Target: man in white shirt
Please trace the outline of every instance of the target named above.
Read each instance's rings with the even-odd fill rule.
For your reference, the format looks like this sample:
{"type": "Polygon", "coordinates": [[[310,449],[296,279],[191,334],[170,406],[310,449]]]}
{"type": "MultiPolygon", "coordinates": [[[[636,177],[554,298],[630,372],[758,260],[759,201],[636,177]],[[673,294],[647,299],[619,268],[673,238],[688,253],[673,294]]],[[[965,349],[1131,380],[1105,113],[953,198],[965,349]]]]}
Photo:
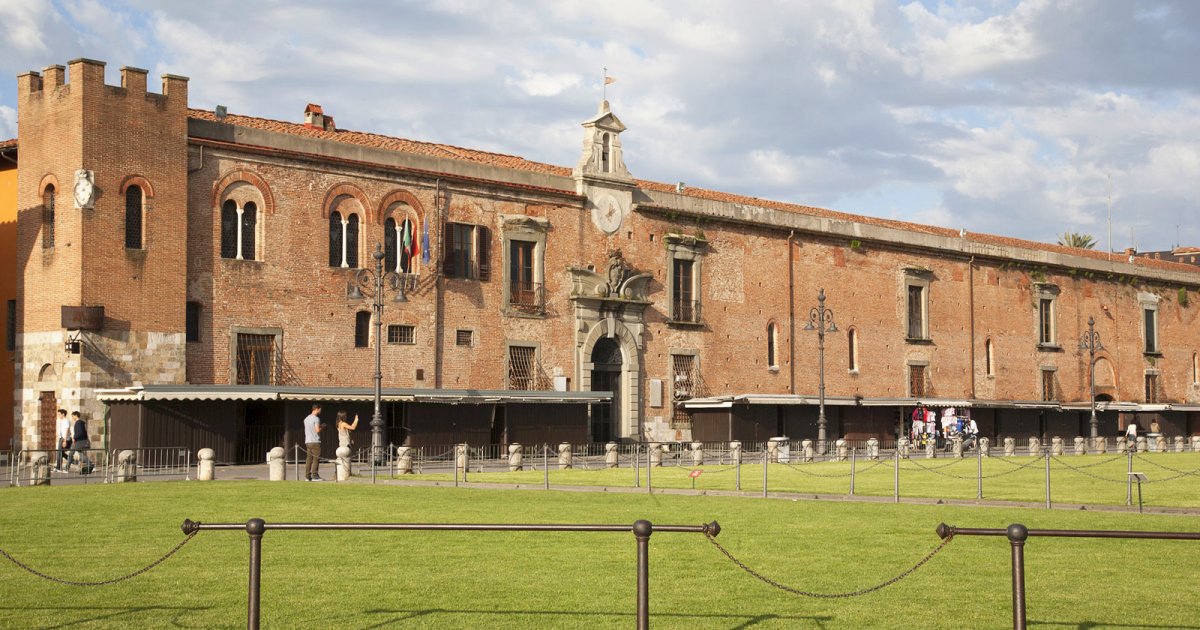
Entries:
{"type": "Polygon", "coordinates": [[[58,447],[58,457],[54,471],[64,473],[68,471],[71,459],[68,455],[68,450],[71,445],[71,437],[72,433],[71,424],[67,416],[67,411],[64,409],[59,409],[56,424],[56,443],[58,447]]]}
{"type": "Polygon", "coordinates": [[[321,449],[321,439],[319,434],[324,426],[320,421],[319,415],[321,411],[321,404],[313,404],[311,413],[303,420],[303,424],[307,454],[306,461],[306,480],[311,481],[324,481],[319,475],[319,460],[321,449]]]}

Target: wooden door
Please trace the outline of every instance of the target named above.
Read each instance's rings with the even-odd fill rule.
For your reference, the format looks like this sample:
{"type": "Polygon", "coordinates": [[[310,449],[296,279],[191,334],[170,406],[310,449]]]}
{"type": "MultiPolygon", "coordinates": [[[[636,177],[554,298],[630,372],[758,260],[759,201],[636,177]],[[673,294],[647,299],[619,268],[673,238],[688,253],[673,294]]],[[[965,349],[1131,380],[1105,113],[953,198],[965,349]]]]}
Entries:
{"type": "Polygon", "coordinates": [[[57,446],[56,440],[57,434],[56,428],[57,404],[56,396],[53,391],[41,392],[39,399],[38,448],[42,450],[54,450],[57,446]]]}

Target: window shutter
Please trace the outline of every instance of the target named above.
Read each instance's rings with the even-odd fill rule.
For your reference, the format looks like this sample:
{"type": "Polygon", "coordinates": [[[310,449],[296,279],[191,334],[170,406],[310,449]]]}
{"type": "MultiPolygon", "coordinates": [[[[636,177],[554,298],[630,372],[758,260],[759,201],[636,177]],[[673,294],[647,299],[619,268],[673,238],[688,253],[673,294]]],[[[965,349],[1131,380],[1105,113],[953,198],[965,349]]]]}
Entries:
{"type": "Polygon", "coordinates": [[[489,229],[485,226],[477,226],[476,231],[479,273],[479,279],[482,281],[490,280],[490,239],[489,229]]]}
{"type": "Polygon", "coordinates": [[[455,225],[450,223],[446,223],[443,229],[443,245],[442,249],[443,265],[443,274],[447,277],[451,278],[456,277],[455,268],[455,250],[454,241],[455,225]]]}

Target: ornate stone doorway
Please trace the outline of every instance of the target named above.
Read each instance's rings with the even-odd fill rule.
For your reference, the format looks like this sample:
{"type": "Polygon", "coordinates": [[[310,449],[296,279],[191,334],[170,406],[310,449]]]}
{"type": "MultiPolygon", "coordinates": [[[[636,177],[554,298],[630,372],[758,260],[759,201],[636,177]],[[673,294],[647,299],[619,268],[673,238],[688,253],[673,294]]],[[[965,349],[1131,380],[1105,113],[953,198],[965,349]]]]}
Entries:
{"type": "Polygon", "coordinates": [[[619,436],[622,383],[622,360],[621,349],[617,342],[609,338],[602,338],[594,346],[591,353],[591,391],[613,391],[612,402],[593,406],[590,435],[593,442],[607,442],[619,436]]]}

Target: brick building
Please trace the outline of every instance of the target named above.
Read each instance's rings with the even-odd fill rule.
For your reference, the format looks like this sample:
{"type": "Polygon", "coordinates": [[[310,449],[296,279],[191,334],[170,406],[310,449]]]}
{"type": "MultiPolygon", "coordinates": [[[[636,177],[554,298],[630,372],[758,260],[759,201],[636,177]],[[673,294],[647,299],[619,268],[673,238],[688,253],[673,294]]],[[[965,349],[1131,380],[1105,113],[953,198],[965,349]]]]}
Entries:
{"type": "Polygon", "coordinates": [[[804,330],[821,288],[837,328],[825,335],[828,436],[892,438],[915,404],[968,408],[987,435],[1088,435],[1089,353],[1079,347],[1091,317],[1103,346],[1096,354],[1095,377],[1103,434],[1112,435],[1135,417],[1151,414],[1172,434],[1198,432],[1199,395],[1196,267],[861,216],[633,178],[623,159],[624,126],[605,101],[583,124],[583,151],[574,169],[517,157],[340,129],[320,106],[308,105],[301,124],[187,108],[187,79],[164,74],[161,93],[147,92],[145,70],[121,68],[121,87],[104,85],[103,63],[84,59],[18,77],[19,129],[15,423],[23,445],[45,443],[45,410],[53,405],[84,409],[100,442],[123,445],[201,445],[219,438],[234,459],[260,459],[262,447],[286,441],[311,400],[325,400],[367,414],[376,351],[380,351],[391,441],[650,440],[803,438],[817,435],[817,333],[804,330]],[[378,338],[363,270],[373,270],[377,246],[390,279],[378,338]]]}

